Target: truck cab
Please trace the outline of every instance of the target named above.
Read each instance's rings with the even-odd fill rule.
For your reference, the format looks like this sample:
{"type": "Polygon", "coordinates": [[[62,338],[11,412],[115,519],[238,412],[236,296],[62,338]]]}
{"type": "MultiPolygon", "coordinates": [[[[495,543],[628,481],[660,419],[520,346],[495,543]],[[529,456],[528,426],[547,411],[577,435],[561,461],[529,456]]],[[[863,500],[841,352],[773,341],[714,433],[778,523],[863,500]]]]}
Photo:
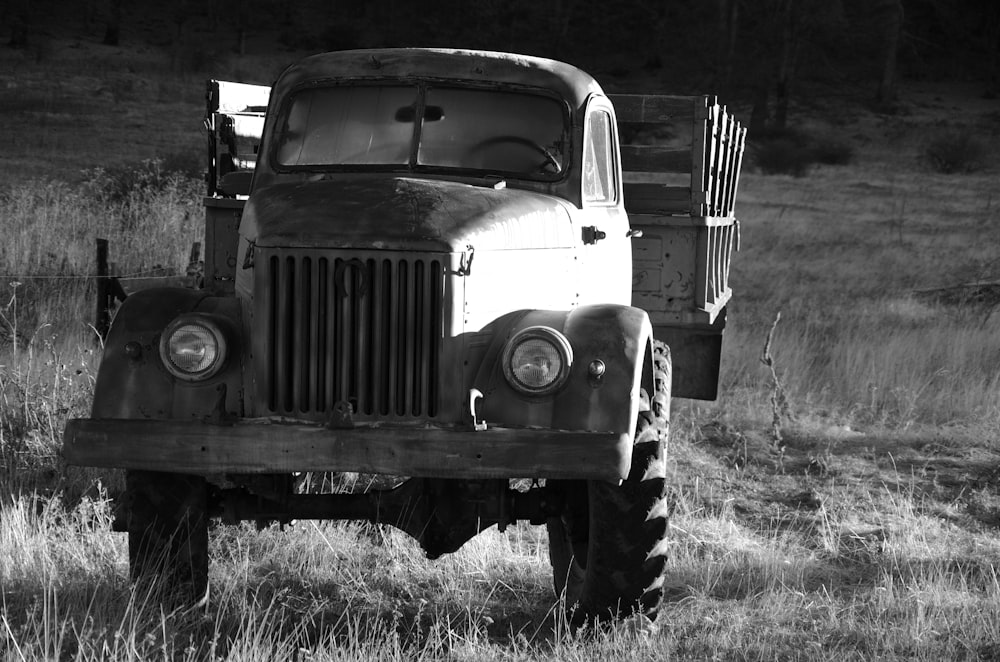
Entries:
{"type": "Polygon", "coordinates": [[[328,53],[310,57],[286,69],[271,88],[213,81],[209,86],[205,285],[199,290],[152,289],[127,297],[111,329],[97,383],[92,417],[67,424],[66,456],[73,463],[128,470],[118,525],[128,533],[133,578],[155,574],[201,594],[208,584],[207,520],[365,519],[399,527],[414,537],[432,558],[455,550],[481,529],[524,521],[548,525],[554,585],[577,620],[608,618],[638,610],[654,616],[659,603],[666,550],[665,455],[671,388],[688,397],[714,397],[731,255],[738,237],[733,209],[744,131],[709,97],[608,96],[591,76],[568,64],[521,55],[437,49],[383,49],[328,53]],[[308,471],[399,475],[395,487],[363,494],[304,494],[298,477],[308,471]],[[630,133],[648,122],[678,125],[691,142],[679,148],[622,146],[619,109],[630,133]],[[687,186],[666,182],[654,168],[678,169],[687,186]]]}

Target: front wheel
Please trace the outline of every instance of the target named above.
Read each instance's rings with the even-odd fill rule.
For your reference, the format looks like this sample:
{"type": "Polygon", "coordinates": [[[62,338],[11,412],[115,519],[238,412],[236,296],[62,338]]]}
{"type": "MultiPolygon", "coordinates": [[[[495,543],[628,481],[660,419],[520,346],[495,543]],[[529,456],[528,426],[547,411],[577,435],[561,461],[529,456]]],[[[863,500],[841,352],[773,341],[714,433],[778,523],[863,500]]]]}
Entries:
{"type": "Polygon", "coordinates": [[[159,579],[165,596],[174,596],[185,601],[201,599],[206,593],[208,584],[208,542],[207,483],[203,478],[189,475],[144,471],[128,471],[126,477],[127,512],[130,576],[133,582],[159,579]]]}
{"type": "Polygon", "coordinates": [[[667,408],[660,405],[669,401],[669,361],[667,357],[666,370],[657,369],[657,391],[652,410],[640,411],[637,422],[630,475],[619,485],[604,481],[560,481],[556,483],[563,492],[565,506],[560,516],[547,521],[550,555],[555,591],[564,596],[567,610],[573,623],[619,618],[638,612],[654,619],[661,600],[666,562],[667,507],[666,496],[666,438],[669,425],[667,408]]]}

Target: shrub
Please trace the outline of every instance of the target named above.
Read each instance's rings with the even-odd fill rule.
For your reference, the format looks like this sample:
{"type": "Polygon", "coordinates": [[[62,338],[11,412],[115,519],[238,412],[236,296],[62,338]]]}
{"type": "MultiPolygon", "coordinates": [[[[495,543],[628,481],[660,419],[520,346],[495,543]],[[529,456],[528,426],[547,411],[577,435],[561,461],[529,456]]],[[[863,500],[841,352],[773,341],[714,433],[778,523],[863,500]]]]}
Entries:
{"type": "Polygon", "coordinates": [[[829,137],[825,137],[816,139],[811,148],[812,155],[816,162],[827,165],[847,165],[853,160],[854,154],[853,147],[846,142],[837,138],[829,137]]]}
{"type": "Polygon", "coordinates": [[[129,206],[138,199],[142,199],[149,194],[156,194],[195,178],[199,170],[193,163],[190,156],[182,154],[174,154],[164,158],[145,159],[137,162],[129,162],[106,167],[98,167],[84,171],[83,189],[99,203],[129,206]]]}
{"type": "Polygon", "coordinates": [[[846,165],[854,158],[853,148],[845,141],[835,137],[825,136],[814,136],[798,129],[772,129],[761,135],[754,136],[755,149],[754,154],[756,165],[766,174],[789,174],[799,178],[805,175],[814,163],[829,165],[846,165]]]}
{"type": "Polygon", "coordinates": [[[942,174],[970,173],[978,171],[985,167],[987,148],[983,141],[972,131],[968,129],[958,129],[942,132],[932,139],[925,149],[925,157],[933,170],[942,174]]]}
{"type": "Polygon", "coordinates": [[[791,138],[782,136],[783,137],[769,138],[757,142],[755,152],[755,163],[766,174],[790,174],[796,177],[801,177],[805,175],[813,161],[811,153],[807,148],[791,138]]]}

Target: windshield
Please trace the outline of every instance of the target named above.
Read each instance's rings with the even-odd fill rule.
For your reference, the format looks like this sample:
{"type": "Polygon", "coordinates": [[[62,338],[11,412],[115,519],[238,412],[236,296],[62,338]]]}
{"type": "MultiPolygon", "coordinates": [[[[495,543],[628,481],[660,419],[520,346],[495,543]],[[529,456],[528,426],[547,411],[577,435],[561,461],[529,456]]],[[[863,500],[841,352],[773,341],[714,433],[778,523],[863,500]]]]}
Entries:
{"type": "Polygon", "coordinates": [[[517,177],[551,179],[561,174],[566,156],[568,130],[563,106],[554,98],[525,92],[464,88],[429,87],[414,85],[356,85],[304,89],[295,94],[279,126],[275,156],[280,167],[309,168],[364,166],[439,169],[468,169],[517,177]]]}

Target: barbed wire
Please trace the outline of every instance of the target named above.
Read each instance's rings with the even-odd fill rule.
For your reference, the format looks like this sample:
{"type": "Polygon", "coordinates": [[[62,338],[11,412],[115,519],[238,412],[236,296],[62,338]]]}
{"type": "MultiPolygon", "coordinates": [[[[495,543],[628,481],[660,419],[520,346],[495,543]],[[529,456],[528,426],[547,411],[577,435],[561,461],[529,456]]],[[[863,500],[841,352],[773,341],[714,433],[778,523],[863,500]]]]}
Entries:
{"type": "Polygon", "coordinates": [[[0,275],[0,281],[15,282],[26,280],[90,280],[102,278],[111,278],[137,280],[152,280],[164,278],[187,277],[192,274],[173,274],[151,275],[140,275],[144,272],[134,273],[136,274],[100,275],[0,275]]]}

